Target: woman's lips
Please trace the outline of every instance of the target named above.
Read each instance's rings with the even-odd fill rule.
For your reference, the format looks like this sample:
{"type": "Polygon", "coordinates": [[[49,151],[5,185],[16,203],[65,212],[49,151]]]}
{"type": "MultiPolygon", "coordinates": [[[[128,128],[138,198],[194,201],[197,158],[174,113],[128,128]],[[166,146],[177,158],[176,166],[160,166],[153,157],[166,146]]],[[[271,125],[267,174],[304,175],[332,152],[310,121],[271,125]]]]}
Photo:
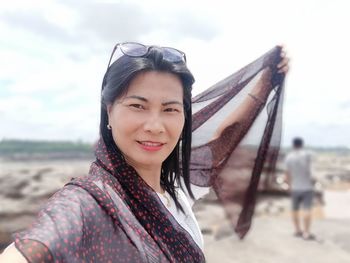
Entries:
{"type": "Polygon", "coordinates": [[[157,151],[161,149],[164,144],[164,143],[159,142],[145,141],[137,141],[141,147],[143,149],[147,151],[157,151]]]}

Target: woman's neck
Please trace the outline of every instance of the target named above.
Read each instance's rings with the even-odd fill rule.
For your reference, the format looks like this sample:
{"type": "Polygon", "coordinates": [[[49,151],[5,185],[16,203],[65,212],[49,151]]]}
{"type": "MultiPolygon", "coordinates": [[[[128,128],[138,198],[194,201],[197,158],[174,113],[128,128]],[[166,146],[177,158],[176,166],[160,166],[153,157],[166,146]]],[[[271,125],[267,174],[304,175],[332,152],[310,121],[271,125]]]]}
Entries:
{"type": "Polygon", "coordinates": [[[126,162],[135,169],[139,176],[155,191],[161,193],[163,192],[160,182],[161,172],[161,165],[150,165],[146,166],[138,165],[134,163],[125,156],[124,157],[126,162]]]}
{"type": "Polygon", "coordinates": [[[141,165],[134,162],[127,157],[127,156],[123,155],[126,162],[127,163],[134,168],[140,177],[155,191],[159,193],[163,193],[164,191],[161,186],[160,182],[161,172],[162,165],[141,165]]]}
{"type": "Polygon", "coordinates": [[[134,168],[142,179],[155,191],[161,193],[163,192],[163,190],[160,183],[161,167],[147,168],[139,167],[135,168],[134,166],[134,168]]]}

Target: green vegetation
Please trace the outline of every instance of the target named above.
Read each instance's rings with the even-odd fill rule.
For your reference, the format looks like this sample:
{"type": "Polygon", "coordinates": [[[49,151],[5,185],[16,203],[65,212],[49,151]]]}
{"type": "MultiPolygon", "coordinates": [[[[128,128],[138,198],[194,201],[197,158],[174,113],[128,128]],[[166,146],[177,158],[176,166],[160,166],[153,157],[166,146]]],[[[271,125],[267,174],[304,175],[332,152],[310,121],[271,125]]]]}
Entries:
{"type": "Polygon", "coordinates": [[[53,153],[91,153],[93,146],[89,144],[81,142],[61,141],[52,141],[18,140],[2,140],[0,143],[0,155],[26,154],[31,154],[36,153],[40,154],[53,153]]]}

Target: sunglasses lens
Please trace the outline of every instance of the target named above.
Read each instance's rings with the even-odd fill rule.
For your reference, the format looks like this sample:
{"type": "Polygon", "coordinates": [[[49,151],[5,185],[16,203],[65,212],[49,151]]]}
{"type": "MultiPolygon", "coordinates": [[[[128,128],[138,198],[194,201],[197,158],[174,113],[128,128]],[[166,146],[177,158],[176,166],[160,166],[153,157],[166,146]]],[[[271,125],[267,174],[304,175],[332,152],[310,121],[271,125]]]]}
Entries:
{"type": "Polygon", "coordinates": [[[184,54],[179,51],[179,50],[171,48],[165,47],[163,49],[163,55],[165,59],[171,62],[176,62],[185,61],[184,56],[184,54]]]}
{"type": "Polygon", "coordinates": [[[123,54],[130,57],[141,57],[146,56],[150,49],[155,48],[160,49],[160,52],[164,53],[163,54],[163,58],[168,61],[177,63],[178,62],[185,62],[186,64],[186,58],[184,53],[174,48],[168,47],[146,46],[142,44],[134,42],[124,42],[126,43],[121,43],[117,44],[112,54],[109,62],[108,67],[123,55],[123,54]],[[118,47],[120,51],[118,55],[118,47]]]}
{"type": "Polygon", "coordinates": [[[143,56],[148,53],[146,52],[148,51],[147,47],[141,44],[137,43],[123,43],[120,47],[122,51],[125,55],[133,57],[138,57],[143,56]]]}

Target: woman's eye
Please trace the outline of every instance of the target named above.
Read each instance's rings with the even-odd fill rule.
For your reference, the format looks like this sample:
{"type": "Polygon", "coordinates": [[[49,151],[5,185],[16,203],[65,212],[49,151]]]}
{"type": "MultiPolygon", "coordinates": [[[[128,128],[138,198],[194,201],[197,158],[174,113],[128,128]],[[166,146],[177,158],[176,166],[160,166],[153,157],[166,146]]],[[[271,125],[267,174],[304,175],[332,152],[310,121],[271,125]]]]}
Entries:
{"type": "Polygon", "coordinates": [[[166,108],[165,111],[168,112],[180,112],[180,110],[176,108],[166,108]]]}
{"type": "Polygon", "coordinates": [[[133,108],[140,109],[144,109],[144,106],[140,104],[130,104],[129,106],[133,108]]]}

